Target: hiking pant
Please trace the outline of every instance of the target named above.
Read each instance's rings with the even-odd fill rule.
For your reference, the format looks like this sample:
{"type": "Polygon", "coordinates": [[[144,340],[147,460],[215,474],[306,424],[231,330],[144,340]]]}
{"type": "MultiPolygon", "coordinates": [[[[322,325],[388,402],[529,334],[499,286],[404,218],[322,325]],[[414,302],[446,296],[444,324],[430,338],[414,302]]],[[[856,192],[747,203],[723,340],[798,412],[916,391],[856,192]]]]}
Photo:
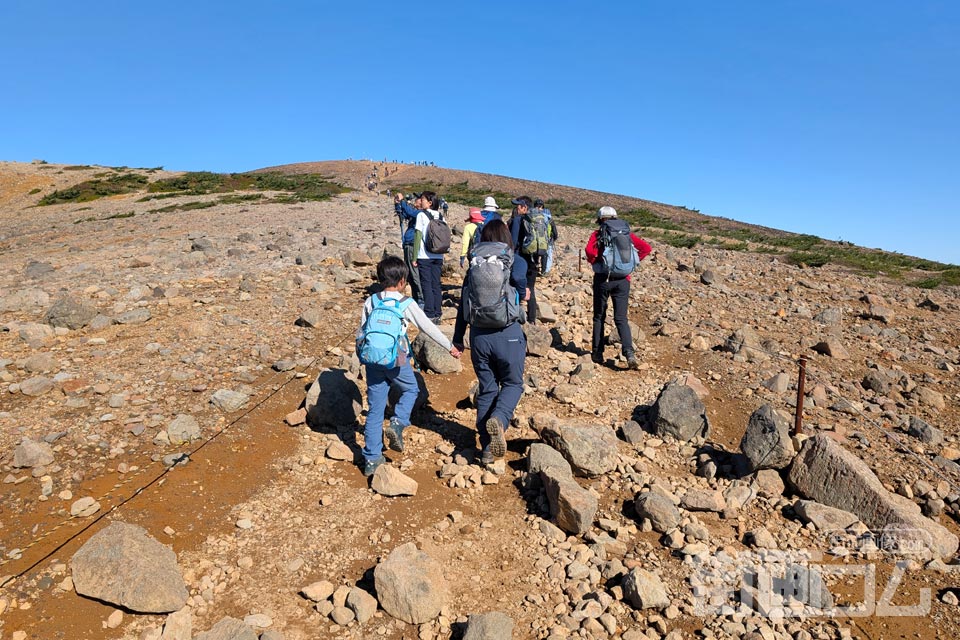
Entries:
{"type": "Polygon", "coordinates": [[[424,307],[424,302],[419,275],[418,268],[413,266],[413,262],[417,260],[413,250],[413,244],[403,246],[404,258],[405,263],[409,271],[409,276],[407,279],[411,289],[411,298],[416,301],[418,305],[422,308],[424,307]]]}
{"type": "Polygon", "coordinates": [[[400,388],[400,396],[394,408],[394,415],[403,427],[409,425],[411,414],[419,393],[419,389],[413,369],[407,364],[389,369],[381,366],[369,365],[365,367],[365,377],[367,384],[367,397],[368,409],[364,429],[364,445],[362,453],[365,460],[376,460],[383,454],[383,423],[391,385],[400,388]]]}
{"type": "Polygon", "coordinates": [[[423,308],[425,315],[433,321],[441,317],[442,294],[441,283],[442,259],[419,259],[418,268],[423,298],[423,308]]]}
{"type": "Polygon", "coordinates": [[[630,281],[626,278],[608,279],[607,274],[594,274],[593,287],[593,316],[592,355],[602,357],[604,346],[604,326],[608,303],[608,298],[613,298],[614,322],[620,337],[622,354],[628,358],[634,354],[634,350],[631,332],[628,321],[627,312],[630,289],[630,281]]]}
{"type": "Polygon", "coordinates": [[[526,339],[521,326],[517,321],[503,329],[471,329],[470,339],[471,361],[478,379],[479,387],[476,397],[477,413],[477,427],[481,448],[489,447],[490,437],[483,426],[490,417],[496,416],[507,429],[523,391],[523,380],[526,352],[526,339]]]}
{"type": "Polygon", "coordinates": [[[530,323],[535,323],[538,317],[538,311],[535,288],[536,284],[536,280],[540,272],[540,256],[524,256],[528,266],[526,277],[527,281],[527,285],[530,290],[530,297],[527,303],[527,308],[526,321],[530,323]]]}

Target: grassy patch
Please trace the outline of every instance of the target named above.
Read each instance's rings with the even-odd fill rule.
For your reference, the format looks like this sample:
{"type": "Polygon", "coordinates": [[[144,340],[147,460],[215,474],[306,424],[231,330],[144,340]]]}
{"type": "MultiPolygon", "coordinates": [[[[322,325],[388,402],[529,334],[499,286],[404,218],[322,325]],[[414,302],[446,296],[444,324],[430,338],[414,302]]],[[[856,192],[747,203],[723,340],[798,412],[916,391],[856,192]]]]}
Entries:
{"type": "Polygon", "coordinates": [[[89,165],[73,165],[69,166],[62,167],[64,171],[72,171],[92,169],[93,167],[89,165]]]}
{"type": "Polygon", "coordinates": [[[103,197],[134,192],[143,188],[148,182],[147,178],[140,175],[127,173],[113,176],[107,178],[85,181],[63,190],[57,190],[41,198],[38,204],[43,206],[73,202],[74,203],[88,202],[103,197]]]}
{"type": "Polygon", "coordinates": [[[148,198],[173,197],[187,195],[201,195],[249,190],[287,192],[286,197],[276,199],[282,202],[320,201],[351,190],[334,183],[317,174],[248,173],[236,174],[221,174],[209,172],[192,172],[177,177],[158,180],[150,184],[147,191],[153,195],[148,198]]]}
{"type": "Polygon", "coordinates": [[[455,203],[470,206],[481,207],[486,196],[493,196],[501,207],[501,212],[510,210],[510,200],[516,195],[498,191],[483,190],[469,187],[467,181],[446,185],[430,182],[411,183],[396,187],[392,190],[404,193],[427,191],[432,191],[440,195],[449,203],[455,203]]]}
{"type": "Polygon", "coordinates": [[[28,195],[34,195],[39,193],[43,190],[39,188],[35,188],[28,192],[28,195]]]}
{"type": "Polygon", "coordinates": [[[85,222],[100,221],[131,218],[135,216],[135,212],[131,211],[130,212],[118,213],[107,216],[103,218],[89,217],[75,220],[73,224],[80,224],[85,222]]]}

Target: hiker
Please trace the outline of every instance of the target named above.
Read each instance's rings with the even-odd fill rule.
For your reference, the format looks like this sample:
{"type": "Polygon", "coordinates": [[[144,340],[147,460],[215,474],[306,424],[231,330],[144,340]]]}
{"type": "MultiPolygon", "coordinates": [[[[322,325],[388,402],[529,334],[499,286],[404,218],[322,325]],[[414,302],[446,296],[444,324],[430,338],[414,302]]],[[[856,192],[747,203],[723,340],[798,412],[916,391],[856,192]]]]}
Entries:
{"type": "Polygon", "coordinates": [[[525,275],[527,262],[514,257],[509,230],[503,220],[493,220],[483,226],[480,237],[471,253],[470,266],[464,280],[452,343],[462,351],[466,326],[470,324],[470,340],[471,360],[479,385],[475,401],[477,408],[476,426],[479,436],[482,464],[489,465],[506,453],[505,431],[509,426],[523,391],[523,377],[526,353],[526,339],[521,326],[524,315],[519,303],[529,295],[525,275]]]}
{"type": "Polygon", "coordinates": [[[443,220],[439,210],[440,198],[433,191],[425,191],[421,193],[414,193],[419,211],[415,221],[413,252],[415,259],[413,266],[418,270],[421,290],[424,302],[423,309],[428,318],[435,323],[440,322],[442,297],[441,278],[444,252],[449,250],[449,234],[446,239],[448,244],[443,248],[431,247],[428,236],[428,230],[432,220],[443,220]]]}
{"type": "Polygon", "coordinates": [[[399,191],[394,194],[395,212],[400,221],[401,229],[406,222],[406,228],[402,232],[402,245],[405,263],[408,270],[408,280],[411,290],[411,296],[423,310],[424,301],[418,269],[415,265],[416,257],[414,250],[415,224],[419,211],[420,199],[416,198],[411,202],[404,198],[404,194],[399,191]]]}
{"type": "Polygon", "coordinates": [[[594,274],[592,290],[593,298],[592,361],[598,364],[604,364],[604,325],[609,297],[613,299],[614,323],[620,338],[622,355],[626,358],[628,366],[633,369],[639,368],[639,362],[636,357],[627,312],[630,290],[630,273],[652,250],[649,244],[631,232],[627,223],[618,219],[616,210],[608,205],[597,210],[597,228],[589,237],[585,250],[587,261],[592,265],[594,274]]]}
{"type": "Polygon", "coordinates": [[[468,255],[469,251],[474,240],[474,236],[479,224],[483,222],[483,215],[480,208],[474,207],[469,208],[469,214],[464,227],[461,244],[460,267],[464,268],[468,255]]]}
{"type": "Polygon", "coordinates": [[[472,249],[474,244],[479,241],[483,226],[487,223],[493,220],[503,220],[499,213],[499,208],[493,195],[485,197],[483,206],[481,210],[482,219],[478,224],[471,238],[471,242],[467,248],[467,253],[469,258],[469,253],[472,249]]]}
{"type": "Polygon", "coordinates": [[[533,212],[544,216],[547,223],[549,232],[548,237],[548,246],[546,255],[541,258],[540,272],[545,275],[552,269],[554,253],[554,246],[558,236],[557,226],[553,219],[551,210],[545,207],[544,200],[537,198],[534,202],[534,207],[533,212]]]}
{"type": "Polygon", "coordinates": [[[535,324],[538,318],[538,309],[536,299],[536,280],[540,272],[541,256],[546,255],[547,245],[547,229],[545,221],[542,215],[535,217],[530,214],[532,200],[527,196],[520,196],[510,201],[514,206],[510,223],[510,228],[513,245],[519,257],[527,262],[527,281],[530,295],[527,301],[526,319],[528,323],[535,324]]]}
{"type": "Polygon", "coordinates": [[[413,369],[409,362],[409,345],[406,332],[408,323],[412,323],[422,332],[449,351],[453,357],[459,358],[461,353],[426,316],[419,306],[403,294],[407,284],[407,267],[399,256],[387,256],[377,264],[377,279],[384,290],[367,298],[362,307],[360,328],[357,333],[357,354],[365,366],[368,411],[364,427],[363,474],[370,477],[385,460],[383,453],[383,440],[385,435],[391,449],[400,452],[404,450],[403,431],[410,423],[410,418],[419,390],[413,369]],[[387,427],[383,427],[384,415],[391,387],[399,388],[400,394],[387,427]],[[381,329],[378,333],[366,326],[371,317],[381,329]]]}

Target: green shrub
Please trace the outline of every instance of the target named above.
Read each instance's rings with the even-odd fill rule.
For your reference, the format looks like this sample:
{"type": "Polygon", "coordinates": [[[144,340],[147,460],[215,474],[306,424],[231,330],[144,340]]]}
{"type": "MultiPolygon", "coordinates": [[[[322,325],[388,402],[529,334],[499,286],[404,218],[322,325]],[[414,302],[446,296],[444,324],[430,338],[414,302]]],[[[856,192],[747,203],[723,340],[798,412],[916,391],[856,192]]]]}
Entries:
{"type": "MultiPolygon", "coordinates": [[[[283,201],[297,202],[325,200],[336,194],[344,193],[351,190],[334,183],[317,174],[285,174],[272,172],[266,173],[221,174],[209,172],[191,172],[180,176],[158,180],[150,184],[148,191],[153,194],[171,194],[166,196],[199,195],[247,190],[288,192],[288,196],[283,201]]],[[[155,195],[150,198],[164,197],[155,195]]]]}
{"type": "Polygon", "coordinates": [[[41,198],[38,204],[42,206],[72,202],[78,203],[91,201],[107,196],[129,193],[139,190],[148,183],[147,177],[135,174],[120,174],[108,178],[85,181],[63,190],[57,190],[41,198]]]}

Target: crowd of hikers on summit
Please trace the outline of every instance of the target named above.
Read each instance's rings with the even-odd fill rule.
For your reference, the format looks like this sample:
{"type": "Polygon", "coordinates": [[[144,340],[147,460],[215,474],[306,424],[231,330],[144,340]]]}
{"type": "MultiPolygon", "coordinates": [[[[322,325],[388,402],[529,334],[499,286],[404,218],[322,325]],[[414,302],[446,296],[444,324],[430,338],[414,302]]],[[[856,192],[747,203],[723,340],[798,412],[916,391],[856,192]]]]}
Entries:
{"type": "MultiPolygon", "coordinates": [[[[437,326],[441,319],[441,275],[445,256],[451,249],[451,229],[445,218],[446,204],[435,192],[425,191],[405,196],[399,192],[393,194],[395,212],[400,223],[403,257],[385,256],[376,267],[380,291],[365,300],[356,336],[357,356],[364,368],[368,409],[364,427],[363,474],[371,477],[385,461],[384,446],[401,453],[404,449],[403,431],[409,423],[419,389],[412,366],[407,327],[412,324],[457,359],[467,347],[478,382],[476,423],[480,464],[491,465],[506,454],[506,433],[523,392],[526,345],[525,324],[536,324],[540,318],[536,297],[537,278],[553,270],[555,243],[559,237],[556,222],[542,200],[521,196],[512,199],[512,216],[504,221],[495,198],[487,195],[481,208],[471,208],[463,230],[458,266],[465,271],[452,339],[448,339],[437,326]],[[391,389],[399,394],[386,427],[384,423],[391,389]],[[409,284],[410,296],[404,294],[409,284]]],[[[629,368],[638,368],[627,313],[631,273],[651,251],[651,246],[632,232],[613,207],[604,206],[596,214],[597,227],[583,250],[593,270],[593,329],[590,358],[604,365],[605,321],[609,299],[613,299],[614,319],[622,354],[629,368]]]]}

